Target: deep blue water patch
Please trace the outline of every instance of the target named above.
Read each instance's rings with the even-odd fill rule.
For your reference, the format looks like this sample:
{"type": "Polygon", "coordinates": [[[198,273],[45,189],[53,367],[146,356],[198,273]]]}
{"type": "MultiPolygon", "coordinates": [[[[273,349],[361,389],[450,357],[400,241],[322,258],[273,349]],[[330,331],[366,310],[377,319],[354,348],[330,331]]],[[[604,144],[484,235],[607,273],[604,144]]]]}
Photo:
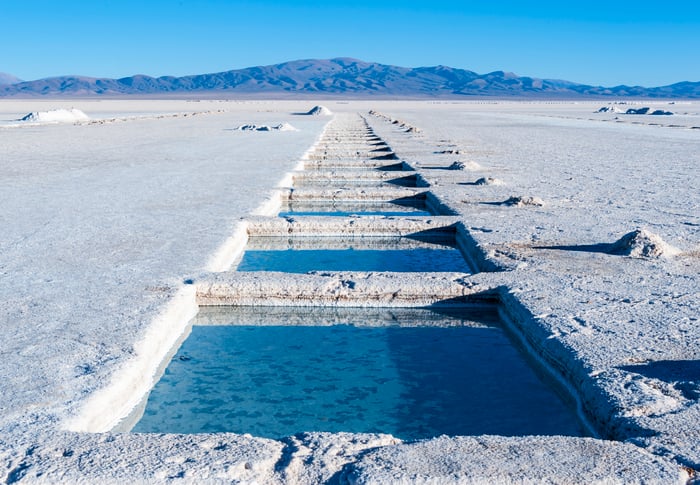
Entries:
{"type": "Polygon", "coordinates": [[[340,312],[309,311],[305,309],[263,310],[232,309],[223,314],[219,309],[213,318],[199,316],[189,337],[181,346],[151,393],[143,416],[133,432],[184,433],[236,432],[278,438],[305,431],[390,433],[405,440],[447,435],[581,435],[585,434],[574,413],[541,377],[535,373],[490,315],[470,320],[459,315],[425,310],[344,310],[340,312]]]}
{"type": "Polygon", "coordinates": [[[351,216],[355,215],[362,216],[425,216],[436,215],[428,210],[424,200],[415,200],[413,201],[380,202],[346,201],[300,201],[288,202],[279,213],[279,217],[296,216],[351,216]]]}
{"type": "Polygon", "coordinates": [[[315,271],[367,271],[390,272],[456,272],[467,273],[471,271],[460,251],[452,245],[453,241],[443,239],[379,238],[334,239],[330,238],[307,238],[301,237],[289,239],[273,237],[250,238],[248,244],[237,267],[237,271],[276,271],[292,273],[305,273],[315,271]]]}

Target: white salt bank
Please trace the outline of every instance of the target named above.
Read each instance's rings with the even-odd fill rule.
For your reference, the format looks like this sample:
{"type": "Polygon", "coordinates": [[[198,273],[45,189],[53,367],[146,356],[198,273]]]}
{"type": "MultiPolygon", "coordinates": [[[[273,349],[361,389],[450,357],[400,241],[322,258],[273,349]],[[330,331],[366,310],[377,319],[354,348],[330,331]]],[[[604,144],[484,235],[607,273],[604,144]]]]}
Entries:
{"type": "Polygon", "coordinates": [[[82,111],[78,109],[55,109],[55,110],[31,112],[24,116],[19,121],[34,123],[71,123],[84,121],[88,121],[90,118],[82,111]]]}

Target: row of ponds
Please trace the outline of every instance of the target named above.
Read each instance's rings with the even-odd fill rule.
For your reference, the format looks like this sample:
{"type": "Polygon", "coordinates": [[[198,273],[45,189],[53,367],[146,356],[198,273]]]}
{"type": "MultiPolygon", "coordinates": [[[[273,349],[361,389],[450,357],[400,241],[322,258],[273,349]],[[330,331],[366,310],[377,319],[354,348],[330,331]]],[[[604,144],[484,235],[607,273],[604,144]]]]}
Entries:
{"type": "MultiPolygon", "coordinates": [[[[307,431],[388,433],[407,441],[443,435],[582,435],[586,433],[571,405],[509,337],[495,308],[441,307],[429,308],[395,308],[291,307],[202,307],[192,324],[191,333],[175,354],[148,398],[143,415],[132,430],[136,432],[179,433],[242,432],[269,438],[279,438],[307,431]]],[[[378,225],[395,218],[438,218],[454,216],[427,193],[427,184],[408,164],[402,162],[361,116],[336,116],[300,172],[293,174],[293,186],[284,194],[277,217],[287,219],[318,218],[318,222],[371,218],[378,225]]],[[[397,236],[353,234],[341,237],[297,236],[283,233],[263,236],[250,235],[246,249],[232,271],[297,273],[350,271],[411,273],[412,279],[434,272],[473,273],[451,234],[397,236]]]]}

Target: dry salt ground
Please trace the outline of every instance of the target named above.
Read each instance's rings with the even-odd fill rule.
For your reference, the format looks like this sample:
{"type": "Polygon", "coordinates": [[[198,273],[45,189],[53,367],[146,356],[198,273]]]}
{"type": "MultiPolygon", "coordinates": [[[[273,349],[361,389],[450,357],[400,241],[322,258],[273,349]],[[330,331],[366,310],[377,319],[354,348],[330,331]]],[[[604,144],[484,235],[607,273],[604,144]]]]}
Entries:
{"type": "MultiPolygon", "coordinates": [[[[0,371],[3,394],[0,417],[0,453],[4,483],[254,483],[524,483],[685,483],[700,467],[700,283],[700,189],[696,175],[700,166],[700,106],[690,103],[673,105],[674,116],[663,119],[595,113],[599,103],[528,103],[328,102],[334,117],[296,116],[309,110],[309,102],[90,101],[65,103],[6,101],[0,102],[0,192],[3,202],[0,237],[0,371]],[[256,213],[268,213],[275,197],[274,184],[285,181],[330,122],[356,116],[359,111],[402,160],[416,168],[436,198],[451,208],[471,240],[474,258],[491,271],[433,284],[464,294],[496,294],[514,317],[512,324],[533,352],[567,383],[600,438],[474,436],[403,443],[388,435],[305,433],[280,441],[233,434],[191,435],[131,434],[110,431],[152,385],[156,369],[187,332],[186,322],[195,314],[194,293],[199,283],[214,285],[240,252],[241,229],[256,213]],[[15,126],[24,114],[76,107],[99,123],[15,126]],[[288,121],[299,131],[269,133],[263,138],[232,129],[247,124],[272,126],[288,121]],[[371,108],[403,122],[403,127],[367,113],[371,108]],[[462,163],[466,170],[449,169],[454,162],[462,163]]],[[[316,274],[307,280],[322,291],[352,293],[343,280],[316,274]]],[[[423,283],[378,275],[366,283],[407,292],[423,283]]]]}

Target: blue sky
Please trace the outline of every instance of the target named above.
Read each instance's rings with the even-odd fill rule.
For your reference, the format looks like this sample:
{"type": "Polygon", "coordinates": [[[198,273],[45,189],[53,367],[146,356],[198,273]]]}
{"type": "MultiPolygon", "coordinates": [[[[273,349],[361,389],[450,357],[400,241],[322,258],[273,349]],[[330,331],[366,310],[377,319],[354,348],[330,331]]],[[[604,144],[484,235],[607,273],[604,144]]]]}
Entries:
{"type": "Polygon", "coordinates": [[[0,70],[27,80],[60,75],[75,74],[102,77],[123,77],[138,73],[156,76],[197,74],[311,58],[348,57],[410,67],[442,64],[484,73],[496,70],[513,71],[520,75],[562,79],[598,85],[635,84],[657,86],[685,80],[700,81],[700,1],[655,2],[654,6],[642,1],[589,0],[585,2],[511,1],[359,1],[347,2],[300,0],[296,1],[156,0],[0,0],[0,70]]]}

